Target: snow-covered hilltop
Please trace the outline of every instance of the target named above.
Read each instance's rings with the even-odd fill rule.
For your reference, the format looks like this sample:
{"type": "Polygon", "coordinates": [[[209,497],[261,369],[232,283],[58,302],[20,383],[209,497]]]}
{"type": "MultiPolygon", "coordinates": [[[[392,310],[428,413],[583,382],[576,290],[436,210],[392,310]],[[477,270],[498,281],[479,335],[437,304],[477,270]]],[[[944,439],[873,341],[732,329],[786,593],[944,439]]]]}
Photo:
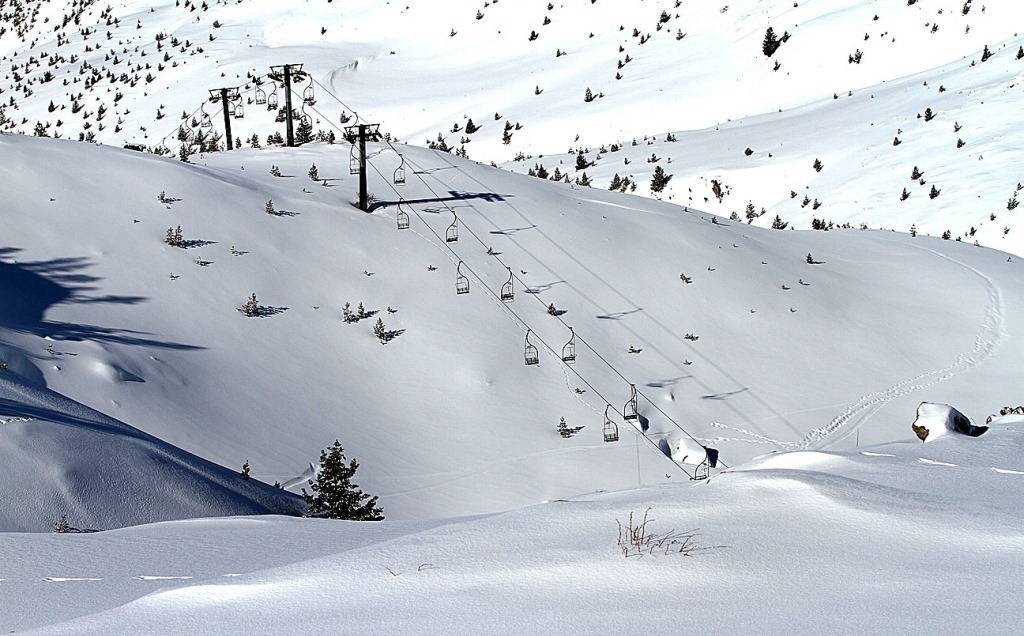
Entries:
{"type": "MultiPolygon", "coordinates": [[[[725,5],[664,0],[513,2],[406,3],[247,0],[229,3],[62,3],[29,1],[5,6],[6,30],[0,37],[5,77],[0,88],[0,117],[6,129],[177,149],[177,126],[202,121],[200,106],[211,88],[241,86],[245,119],[234,122],[233,136],[243,140],[281,130],[274,112],[257,103],[256,81],[265,82],[270,65],[302,62],[313,77],[308,86],[319,99],[301,109],[324,134],[356,110],[407,142],[437,143],[480,160],[501,162],[540,155],[587,148],[592,161],[599,147],[680,131],[677,146],[642,148],[628,166],[611,154],[587,173],[606,188],[615,172],[638,183],[639,194],[649,195],[650,153],[672,160],[673,182],[664,194],[678,201],[709,198],[712,179],[733,193],[716,212],[743,214],[747,202],[769,213],[756,222],[768,226],[775,215],[805,230],[813,219],[942,234],[1022,253],[1016,219],[1006,208],[1024,180],[1008,158],[1021,144],[1016,105],[1023,89],[1019,6],[1009,1],[862,2],[854,0],[804,2],[743,0],[725,5]],[[915,187],[909,177],[916,164],[927,183],[915,187]],[[808,172],[816,158],[829,167],[820,175],[808,172]],[[919,119],[929,107],[937,117],[926,125],[919,119]],[[765,43],[769,27],[777,40],[765,43]]],[[[205,107],[220,130],[219,104],[205,107]]]]}

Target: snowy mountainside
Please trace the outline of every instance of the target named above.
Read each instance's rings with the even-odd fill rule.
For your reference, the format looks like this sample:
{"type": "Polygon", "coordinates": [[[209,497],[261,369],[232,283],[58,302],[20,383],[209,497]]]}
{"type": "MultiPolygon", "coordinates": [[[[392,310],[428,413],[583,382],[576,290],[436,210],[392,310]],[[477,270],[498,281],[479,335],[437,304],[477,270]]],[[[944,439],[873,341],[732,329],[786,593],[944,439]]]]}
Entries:
{"type": "Polygon", "coordinates": [[[1016,57],[1024,37],[991,46],[992,56],[983,62],[983,51],[941,67],[853,92],[843,92],[797,108],[729,122],[704,129],[624,139],[568,154],[530,157],[505,165],[518,171],[574,181],[592,180],[595,188],[621,188],[770,227],[776,218],[796,229],[811,229],[816,221],[919,232],[987,245],[1016,254],[1024,253],[1024,229],[1017,209],[1024,194],[1024,174],[1014,157],[1024,141],[1024,130],[1010,113],[1019,110],[1024,94],[1024,60],[1016,57]],[[661,192],[652,191],[652,178],[659,167],[670,179],[661,192]]]}
{"type": "Polygon", "coordinates": [[[297,626],[332,631],[339,623],[358,633],[612,633],[630,630],[653,634],[679,634],[681,618],[665,604],[685,606],[686,622],[712,626],[720,633],[896,632],[909,634],[984,631],[999,635],[1019,632],[1020,579],[1024,574],[1024,540],[1020,537],[1023,421],[1017,416],[997,420],[983,437],[947,436],[924,445],[912,438],[906,418],[901,418],[902,442],[840,452],[773,453],[702,484],[670,484],[616,493],[599,493],[499,514],[435,524],[349,524],[275,518],[175,522],[79,537],[3,535],[13,557],[0,587],[15,603],[0,627],[44,634],[209,631],[295,632],[297,626]],[[617,543],[618,525],[642,520],[647,511],[651,551],[625,559],[617,543]],[[675,552],[693,532],[689,557],[675,552]],[[196,553],[171,548],[185,542],[196,546],[196,553]],[[87,581],[47,581],[55,577],[89,577],[87,581]],[[31,560],[25,556],[39,544],[47,547],[31,560]],[[280,550],[252,549],[270,541],[280,550]]]}
{"type": "MultiPolygon", "coordinates": [[[[968,3],[946,0],[908,4],[846,0],[806,2],[743,0],[726,5],[658,0],[531,2],[455,2],[394,4],[374,1],[284,3],[261,0],[227,3],[142,3],[126,0],[109,4],[25,2],[21,12],[8,5],[1,50],[17,69],[8,74],[6,92],[18,102],[7,114],[16,128],[30,133],[36,121],[62,123],[63,136],[77,136],[85,122],[100,141],[158,143],[157,129],[174,129],[181,111],[191,112],[212,87],[240,85],[266,73],[268,65],[298,61],[358,111],[373,113],[394,135],[418,143],[443,131],[454,148],[462,136],[448,131],[467,116],[484,126],[469,146],[471,157],[489,160],[508,159],[513,152],[548,152],[569,146],[578,134],[585,145],[670,130],[703,128],[726,120],[792,107],[939,66],[1016,35],[1012,25],[1020,10],[1013,2],[968,3]],[[790,38],[768,58],[761,49],[767,27],[790,38]],[[501,143],[503,122],[493,122],[494,112],[523,125],[508,146],[501,143]],[[97,103],[107,104],[107,119],[97,122],[97,103]],[[605,96],[584,105],[585,89],[605,96]],[[857,48],[864,53],[858,64],[847,61],[857,48]],[[153,116],[159,109],[167,117],[154,127],[153,116]],[[71,114],[71,101],[79,101],[86,107],[71,114]]],[[[239,126],[243,139],[269,124],[265,118],[239,126]]]]}
{"type": "MultiPolygon", "coordinates": [[[[281,130],[277,112],[256,103],[256,79],[269,93],[268,67],[301,62],[313,77],[294,86],[296,101],[309,88],[316,96],[315,104],[294,106],[322,133],[355,113],[382,124],[388,133],[412,143],[436,142],[478,160],[501,162],[681,131],[679,146],[673,148],[675,185],[706,192],[712,179],[723,179],[733,193],[722,209],[725,214],[750,202],[770,213],[756,222],[766,226],[776,214],[805,230],[814,218],[937,234],[946,232],[1021,254],[1016,218],[1005,207],[1024,178],[998,157],[1019,147],[1018,113],[1023,69],[1019,3],[936,0],[927,2],[742,0],[727,4],[658,0],[511,2],[382,3],[376,0],[282,2],[145,3],[129,0],[108,4],[36,2],[0,5],[6,29],[0,37],[5,76],[0,84],[0,119],[7,129],[114,143],[128,142],[178,151],[178,126],[197,127],[206,112],[221,135],[220,104],[203,104],[210,88],[241,86],[245,118],[233,121],[231,135],[244,143],[281,130]],[[927,163],[925,189],[911,188],[909,169],[927,163]],[[762,45],[769,26],[784,42],[768,57],[762,45]],[[930,106],[939,116],[922,129],[913,118],[930,106]],[[817,157],[829,163],[821,178],[804,174],[817,157]],[[960,69],[944,94],[935,93],[949,69],[960,69]],[[902,127],[910,137],[897,149],[890,145],[902,127]],[[979,62],[985,49],[996,57],[968,70],[959,67],[979,62]],[[933,183],[942,191],[936,200],[927,197],[933,183]],[[909,77],[930,83],[915,90],[909,77]],[[905,185],[911,198],[899,201],[905,185]]],[[[598,186],[605,187],[615,171],[643,180],[645,163],[633,160],[632,169],[598,166],[598,186]]],[[[639,194],[651,194],[642,180],[639,194]]]]}
{"type": "Polygon", "coordinates": [[[370,184],[379,204],[371,215],[354,209],[356,178],[349,174],[346,144],[208,154],[188,164],[134,152],[63,141],[3,135],[0,191],[5,201],[5,265],[69,259],[62,276],[47,276],[57,289],[29,323],[0,316],[3,341],[24,361],[15,372],[221,466],[251,465],[254,478],[298,484],[319,451],[337,438],[360,463],[359,485],[380,498],[389,518],[422,518],[504,510],[549,499],[686,478],[666,456],[682,439],[681,426],[734,466],[766,451],[876,443],[905,438],[903,427],[890,427],[922,399],[954,402],[976,420],[1014,399],[1020,378],[1021,264],[1001,253],[956,242],[876,231],[780,232],[752,227],[650,199],[541,181],[425,149],[399,146],[408,161],[409,179],[396,195],[389,182],[399,159],[387,146],[372,146],[370,184]],[[639,388],[643,436],[621,419],[630,381],[639,388]],[[568,369],[558,358],[572,325],[579,339],[577,363],[568,369]],[[509,276],[500,261],[515,269],[516,299],[506,305],[493,296],[509,276]],[[622,437],[617,444],[602,441],[602,415],[607,402],[622,437]],[[343,303],[363,304],[372,317],[346,325],[339,316],[343,303]],[[396,196],[409,202],[411,231],[395,229],[396,196]],[[526,325],[541,355],[539,367],[523,365],[526,325]],[[255,291],[266,315],[247,319],[237,309],[255,291]],[[383,347],[371,332],[377,317],[397,336],[383,347]],[[181,225],[186,248],[164,245],[165,232],[181,225]],[[555,430],[560,418],[584,430],[566,440],[555,430]],[[457,260],[470,285],[469,295],[456,295],[457,260]],[[460,217],[458,243],[441,241],[454,216],[460,217]],[[68,166],[57,180],[50,175],[54,165],[68,166]],[[544,310],[550,303],[565,314],[556,318],[544,310]],[[305,175],[315,162],[321,182],[305,175]],[[124,175],[124,187],[111,183],[109,175],[124,175]]]}

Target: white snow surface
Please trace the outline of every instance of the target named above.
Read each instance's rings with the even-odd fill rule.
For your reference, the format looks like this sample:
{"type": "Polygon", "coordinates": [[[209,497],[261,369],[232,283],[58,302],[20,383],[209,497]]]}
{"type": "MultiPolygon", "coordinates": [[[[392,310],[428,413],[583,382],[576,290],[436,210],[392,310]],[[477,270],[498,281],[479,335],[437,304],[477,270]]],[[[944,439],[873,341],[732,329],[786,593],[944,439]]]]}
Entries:
{"type": "MultiPolygon", "coordinates": [[[[1021,263],[995,251],[956,242],[877,231],[787,232],[760,229],[648,199],[536,180],[420,148],[399,146],[410,165],[409,182],[401,191],[412,215],[412,230],[398,232],[390,177],[399,159],[386,145],[372,147],[371,187],[381,205],[370,215],[356,210],[346,145],[313,144],[294,150],[245,150],[200,157],[193,164],[76,142],[3,136],[0,193],[6,203],[0,332],[6,359],[21,383],[44,387],[234,472],[249,460],[255,479],[300,488],[320,450],[338,439],[362,465],[356,482],[379,499],[389,519],[417,519],[502,511],[586,492],[677,481],[686,476],[668,456],[684,429],[731,467],[771,450],[839,448],[907,439],[913,408],[922,400],[950,402],[978,421],[1015,397],[1021,378],[1021,263]],[[639,387],[640,429],[621,421],[631,382],[639,387]],[[576,376],[559,358],[569,324],[578,335],[576,376]],[[509,277],[499,258],[516,272],[516,300],[507,306],[492,295],[509,277]],[[338,311],[345,301],[379,314],[356,324],[343,324],[338,311]],[[538,368],[522,364],[526,324],[542,354],[538,368]],[[607,403],[622,437],[617,444],[602,441],[602,415],[607,403]],[[271,315],[247,319],[237,310],[252,291],[271,315]],[[383,347],[371,334],[377,317],[402,334],[383,347]],[[166,228],[180,225],[191,248],[163,245],[166,228]],[[446,204],[460,215],[459,242],[439,241],[453,217],[446,204]],[[471,294],[455,295],[456,258],[470,280],[471,294]],[[555,432],[560,416],[584,430],[567,441],[555,432]],[[304,176],[314,161],[327,187],[304,176]],[[568,313],[555,319],[544,310],[549,303],[568,313]],[[48,166],[69,166],[56,180],[48,166]],[[269,198],[281,216],[263,213],[269,198]]],[[[48,530],[56,505],[42,497],[26,497],[21,518],[9,508],[2,528],[48,530]]],[[[139,521],[104,504],[88,524],[68,514],[75,527],[106,527],[139,521]]],[[[68,513],[89,508],[88,501],[67,498],[68,513]]],[[[18,488],[43,488],[43,482],[20,475],[18,488]]],[[[33,426],[26,422],[0,432],[11,437],[33,426]]],[[[63,451],[50,459],[57,469],[69,462],[63,451]]]]}
{"type": "Polygon", "coordinates": [[[979,438],[949,435],[925,446],[915,440],[844,452],[807,451],[771,454],[701,483],[683,482],[554,501],[506,513],[438,522],[363,524],[274,517],[173,522],[87,535],[0,535],[4,559],[0,627],[42,634],[304,633],[309,630],[369,634],[530,633],[679,634],[680,614],[716,633],[966,633],[1013,634],[1019,632],[1024,556],[1020,476],[1024,422],[1019,416],[995,421],[991,432],[979,438]],[[697,550],[688,556],[663,552],[625,559],[616,546],[617,524],[648,511],[651,533],[697,531],[697,550]]]}
{"type": "MultiPolygon", "coordinates": [[[[652,151],[674,178],[664,197],[697,204],[710,196],[710,180],[720,179],[731,193],[721,204],[698,206],[727,216],[751,203],[768,213],[755,222],[768,226],[776,214],[799,229],[808,229],[813,218],[940,235],[944,232],[1024,255],[1024,228],[1007,205],[1024,179],[1014,158],[1024,139],[1019,121],[1024,60],[1018,59],[1024,11],[1016,0],[890,2],[854,0],[738,0],[727,3],[661,0],[522,2],[349,0],[345,2],[256,0],[200,4],[122,0],[85,5],[69,23],[65,4],[25,2],[31,17],[0,36],[0,61],[8,71],[0,82],[0,102],[6,103],[7,128],[31,134],[37,122],[67,139],[90,133],[103,142],[175,146],[181,115],[195,113],[212,88],[241,86],[245,100],[245,119],[234,121],[233,132],[242,139],[281,130],[272,113],[255,103],[254,80],[266,76],[270,65],[301,62],[315,81],[316,103],[302,108],[324,132],[353,110],[404,141],[421,144],[441,134],[451,148],[463,147],[476,160],[506,162],[523,153],[531,158],[516,168],[525,171],[541,156],[585,147],[594,161],[601,145],[650,137],[659,143],[605,155],[587,174],[604,188],[616,172],[639,181],[639,193],[647,196],[652,151]],[[791,37],[769,58],[761,51],[766,28],[791,37]],[[924,186],[908,178],[915,164],[924,172],[924,186]],[[675,144],[661,144],[668,131],[681,131],[675,144]],[[501,140],[507,123],[516,125],[508,145],[501,140]],[[929,123],[920,118],[928,107],[937,115],[929,123]],[[816,158],[825,164],[820,174],[810,168],[816,158]],[[481,130],[465,134],[470,117],[481,130]],[[800,207],[805,195],[821,205],[800,207]],[[587,88],[600,98],[583,103],[587,88]]],[[[206,106],[216,130],[223,129],[217,103],[206,106]]],[[[542,159],[550,170],[558,157],[542,159]]]]}

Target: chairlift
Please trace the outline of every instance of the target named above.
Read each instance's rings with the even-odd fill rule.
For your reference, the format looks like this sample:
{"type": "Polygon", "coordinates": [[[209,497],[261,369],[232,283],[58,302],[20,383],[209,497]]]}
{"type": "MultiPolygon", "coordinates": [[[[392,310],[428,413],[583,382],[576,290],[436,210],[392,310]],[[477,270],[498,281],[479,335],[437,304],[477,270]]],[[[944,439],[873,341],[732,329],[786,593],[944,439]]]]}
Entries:
{"type": "Polygon", "coordinates": [[[394,184],[398,185],[402,185],[406,183],[406,178],[405,161],[403,156],[399,153],[400,164],[394,173],[394,184]]]}
{"type": "Polygon", "coordinates": [[[278,110],[279,106],[279,100],[277,92],[277,86],[278,85],[274,84],[272,91],[267,97],[267,107],[268,111],[278,110]]]}
{"type": "Polygon", "coordinates": [[[457,268],[456,291],[460,295],[469,293],[469,279],[461,273],[462,260],[458,262],[457,268]]]}
{"type": "Polygon", "coordinates": [[[511,268],[507,268],[509,273],[509,280],[502,286],[501,290],[500,297],[503,302],[512,302],[514,299],[514,277],[511,268]]]}
{"type": "Polygon", "coordinates": [[[562,352],[562,361],[568,364],[573,364],[576,360],[576,337],[574,331],[574,327],[569,327],[571,335],[570,339],[564,346],[562,352]]]}
{"type": "Polygon", "coordinates": [[[528,329],[526,336],[524,353],[525,361],[525,365],[530,366],[539,365],[539,357],[537,348],[531,343],[529,337],[532,330],[528,329]]]}
{"type": "Polygon", "coordinates": [[[267,103],[267,96],[266,92],[262,90],[258,85],[255,93],[255,103],[258,105],[263,105],[267,103]]]}
{"type": "Polygon", "coordinates": [[[446,242],[450,243],[458,241],[458,219],[456,214],[453,223],[447,228],[446,235],[446,242]]]}
{"type": "Polygon", "coordinates": [[[240,99],[239,101],[234,107],[234,119],[244,119],[244,108],[243,104],[240,99]]]}
{"type": "Polygon", "coordinates": [[[617,425],[609,418],[608,411],[612,408],[609,403],[606,407],[604,414],[603,435],[604,443],[619,442],[619,431],[617,425]]]}
{"type": "Polygon", "coordinates": [[[310,76],[310,83],[303,91],[302,97],[304,104],[307,104],[311,106],[315,104],[315,98],[313,84],[313,80],[310,76]]]}
{"type": "Polygon", "coordinates": [[[635,384],[630,384],[631,392],[630,398],[624,406],[623,409],[623,419],[628,422],[638,421],[639,417],[637,405],[637,393],[635,384]]]}
{"type": "Polygon", "coordinates": [[[717,467],[719,454],[718,450],[714,448],[703,446],[705,453],[704,459],[695,469],[693,480],[704,480],[710,478],[710,470],[717,467]]]}
{"type": "Polygon", "coordinates": [[[360,154],[355,144],[352,144],[350,150],[350,175],[357,175],[361,173],[361,161],[360,154]]]}
{"type": "Polygon", "coordinates": [[[307,114],[302,112],[300,119],[300,125],[305,126],[311,126],[311,117],[307,114]]]}
{"type": "Polygon", "coordinates": [[[406,230],[410,228],[410,217],[408,213],[403,210],[400,202],[398,205],[398,212],[396,216],[398,230],[406,230]]]}

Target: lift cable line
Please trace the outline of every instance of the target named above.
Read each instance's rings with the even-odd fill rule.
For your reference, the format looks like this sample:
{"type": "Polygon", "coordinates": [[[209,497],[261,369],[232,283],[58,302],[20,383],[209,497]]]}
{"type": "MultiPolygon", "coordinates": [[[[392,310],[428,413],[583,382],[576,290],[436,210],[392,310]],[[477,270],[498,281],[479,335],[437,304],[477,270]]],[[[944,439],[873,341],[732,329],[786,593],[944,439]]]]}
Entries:
{"type": "MultiPolygon", "coordinates": [[[[535,333],[527,322],[506,303],[502,302],[499,294],[495,293],[486,282],[481,275],[464,262],[458,254],[440,234],[432,227],[415,207],[406,203],[421,222],[437,240],[434,244],[439,250],[448,252],[453,263],[458,263],[457,271],[460,275],[463,267],[473,276],[484,290],[488,292],[523,329],[532,334],[538,343],[551,355],[556,359],[560,359],[560,353],[535,333]]],[[[638,439],[642,437],[655,450],[659,456],[667,458],[678,470],[689,477],[694,478],[683,465],[668,458],[664,453],[656,441],[641,432],[634,427],[630,427],[638,439]]],[[[611,402],[575,368],[567,364],[562,364],[563,372],[568,369],[591,391],[607,405],[611,402]]],[[[400,192],[389,182],[387,178],[371,161],[367,163],[392,189],[400,197],[400,192]]],[[[606,441],[618,441],[618,426],[612,422],[615,432],[614,440],[606,438],[606,441]]],[[[587,405],[596,412],[601,412],[587,405]]],[[[404,199],[399,202],[404,203],[404,199]]]]}
{"type": "MultiPolygon", "coordinates": [[[[666,412],[653,400],[641,391],[636,390],[636,394],[641,397],[691,440],[704,447],[702,442],[691,434],[666,412]]],[[[585,345],[588,349],[620,377],[625,382],[635,389],[635,385],[587,341],[583,337],[579,337],[579,341],[585,345]]],[[[418,169],[414,162],[407,160],[414,169],[414,173],[437,198],[437,193],[427,184],[421,175],[423,169],[418,169]]],[[[463,223],[466,230],[484,247],[488,247],[486,243],[479,237],[471,227],[463,223]]],[[[560,316],[553,316],[566,327],[571,328],[560,316]]],[[[537,301],[543,305],[545,301],[537,294],[530,294],[536,297],[537,301]]],[[[485,187],[487,186],[478,179],[469,175],[465,175],[485,187]]],[[[530,288],[523,280],[516,276],[516,280],[525,287],[530,288]]],[[[721,461],[716,462],[728,469],[728,465],[721,461]]],[[[463,175],[467,173],[455,166],[463,175]]],[[[504,265],[500,258],[495,256],[498,261],[504,265]]],[[[505,204],[516,209],[505,200],[505,204]]],[[[389,143],[394,151],[399,152],[389,143]]],[[[448,206],[442,201],[442,205],[448,206]]]]}
{"type": "MultiPolygon", "coordinates": [[[[652,400],[642,393],[637,391],[634,383],[630,382],[616,367],[603,356],[587,341],[582,337],[577,335],[572,327],[567,324],[560,316],[555,316],[572,334],[572,343],[577,339],[582,343],[625,382],[631,386],[631,401],[635,403],[635,395],[639,394],[644,400],[650,404],[681,432],[692,441],[706,449],[703,443],[691,434],[663,410],[652,400]]],[[[420,181],[448,211],[452,213],[455,218],[453,226],[449,226],[449,233],[454,226],[456,234],[455,236],[457,241],[457,232],[460,225],[466,229],[480,244],[486,248],[490,247],[465,222],[459,223],[457,214],[439,195],[422,176],[423,169],[410,159],[406,159],[398,150],[391,141],[387,139],[382,139],[401,159],[402,164],[407,164],[413,168],[413,173],[420,181]]],[[[448,239],[449,234],[444,241],[448,249],[456,258],[481,284],[485,289],[501,303],[504,305],[508,304],[501,300],[500,294],[495,294],[486,284],[481,277],[466,264],[448,244],[450,242],[455,242],[448,239]]],[[[392,189],[399,198],[399,205],[405,202],[401,194],[392,182],[374,165],[365,158],[365,151],[361,154],[361,158],[365,161],[365,165],[369,165],[392,189]]],[[[564,356],[558,354],[558,352],[537,336],[538,339],[550,353],[560,359],[564,356]]],[[[321,86],[325,93],[329,95],[346,108],[351,109],[325,87],[314,81],[317,85],[321,86]]],[[[345,133],[326,117],[319,110],[312,108],[327,124],[345,133]]],[[[568,367],[593,390],[593,388],[574,368],[570,367],[568,362],[564,360],[565,366],[568,367]]],[[[642,436],[658,450],[659,454],[664,455],[659,446],[645,434],[642,436]]],[[[514,311],[510,310],[519,320],[528,331],[532,330],[527,322],[520,317],[514,311]]],[[[493,255],[496,260],[503,266],[511,272],[511,268],[501,260],[499,256],[493,255]]],[[[525,289],[531,289],[527,284],[512,273],[514,280],[518,280],[525,289]]],[[[427,226],[440,242],[442,238],[434,232],[433,228],[428,225],[427,226]]],[[[679,462],[672,462],[684,472],[688,474],[679,462]]],[[[426,224],[419,212],[413,208],[418,218],[426,224]]],[[[536,294],[529,294],[536,296],[538,302],[543,305],[544,301],[536,294]]],[[[610,402],[594,390],[596,394],[603,398],[606,404],[610,404],[610,402]]],[[[352,110],[358,120],[361,119],[356,111],[352,110]]],[[[346,139],[351,140],[351,136],[346,134],[346,139]]],[[[719,461],[722,466],[728,468],[724,463],[719,461]]],[[[365,179],[365,171],[363,171],[362,178],[365,179]]],[[[468,291],[459,293],[468,293],[468,291]]],[[[572,360],[575,361],[575,355],[572,360]]],[[[705,458],[705,462],[709,461],[705,458]]]]}
{"type": "MultiPolygon", "coordinates": [[[[585,338],[577,335],[578,340],[583,344],[613,371],[625,382],[631,386],[631,400],[635,401],[635,395],[639,395],[659,412],[681,432],[694,442],[703,446],[702,442],[692,435],[675,420],[656,404],[653,400],[636,389],[634,384],[609,361],[594,348],[585,338]]],[[[440,198],[438,194],[421,176],[422,170],[412,160],[407,160],[410,166],[414,168],[413,174],[417,176],[432,193],[436,198],[440,198]]],[[[460,225],[485,248],[490,247],[470,226],[463,221],[460,225]]],[[[513,273],[513,277],[526,289],[530,289],[529,285],[513,273]]],[[[553,316],[568,329],[573,329],[559,316],[553,316]]],[[[539,294],[530,294],[543,306],[544,301],[539,294]]],[[[497,261],[507,268],[508,266],[498,256],[494,256],[497,261]]],[[[442,200],[442,205],[450,210],[452,209],[442,200]]],[[[723,466],[727,467],[723,462],[723,466]]]]}

